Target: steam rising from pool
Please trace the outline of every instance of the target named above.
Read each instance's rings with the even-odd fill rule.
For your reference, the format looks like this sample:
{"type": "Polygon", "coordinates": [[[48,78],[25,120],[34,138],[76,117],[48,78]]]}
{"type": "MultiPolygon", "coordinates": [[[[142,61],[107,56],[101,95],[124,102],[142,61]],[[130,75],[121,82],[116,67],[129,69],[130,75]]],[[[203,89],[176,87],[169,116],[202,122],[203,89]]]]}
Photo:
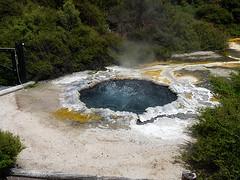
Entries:
{"type": "Polygon", "coordinates": [[[88,108],[108,108],[114,111],[126,111],[135,113],[140,114],[144,112],[149,107],[163,106],[164,105],[172,102],[177,99],[177,95],[167,88],[169,87],[156,84],[150,81],[142,80],[129,80],[112,80],[106,81],[99,83],[91,88],[82,90],[80,92],[80,100],[85,103],[88,108]]]}

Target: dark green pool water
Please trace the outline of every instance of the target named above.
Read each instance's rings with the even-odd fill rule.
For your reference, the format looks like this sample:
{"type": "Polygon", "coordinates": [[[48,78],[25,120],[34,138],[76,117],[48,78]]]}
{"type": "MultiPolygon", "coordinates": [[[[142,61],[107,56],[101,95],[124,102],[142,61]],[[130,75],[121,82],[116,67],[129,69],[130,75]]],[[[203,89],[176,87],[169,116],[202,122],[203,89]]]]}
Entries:
{"type": "Polygon", "coordinates": [[[167,86],[158,85],[150,81],[140,80],[108,80],[110,81],[105,81],[98,84],[91,88],[82,90],[80,92],[80,100],[85,103],[88,108],[108,108],[115,111],[125,111],[137,113],[139,114],[145,112],[145,109],[149,107],[162,106],[169,103],[173,102],[177,99],[177,95],[170,90],[167,86]]]}

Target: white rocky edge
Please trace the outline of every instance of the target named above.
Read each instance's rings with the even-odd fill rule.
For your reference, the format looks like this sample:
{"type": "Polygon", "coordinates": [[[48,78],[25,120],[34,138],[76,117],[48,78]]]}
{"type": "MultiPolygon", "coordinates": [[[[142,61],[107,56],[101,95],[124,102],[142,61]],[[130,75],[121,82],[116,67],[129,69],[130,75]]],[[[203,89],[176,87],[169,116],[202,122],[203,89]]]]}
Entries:
{"type": "MultiPolygon", "coordinates": [[[[96,72],[88,71],[81,72],[66,76],[53,81],[53,83],[64,87],[64,91],[61,96],[60,100],[62,107],[77,111],[84,113],[97,113],[111,122],[111,116],[118,116],[130,121],[130,128],[143,134],[158,137],[164,139],[176,139],[180,137],[186,139],[187,137],[184,133],[186,127],[195,119],[191,116],[198,114],[198,109],[206,107],[212,107],[218,103],[210,100],[213,96],[210,90],[196,86],[185,80],[181,81],[173,80],[169,87],[178,96],[177,100],[169,104],[163,106],[151,107],[147,108],[145,113],[138,115],[134,113],[128,112],[113,111],[109,109],[101,108],[87,108],[85,104],[79,100],[79,95],[80,97],[79,91],[92,86],[103,81],[114,79],[139,79],[150,80],[142,75],[142,69],[131,69],[115,66],[113,67],[108,67],[106,71],[100,71],[96,72]],[[137,125],[135,121],[139,118],[141,122],[146,122],[150,120],[155,120],[151,123],[148,123],[144,125],[137,125]],[[191,94],[191,98],[187,97],[186,94],[191,94]]],[[[157,81],[152,81],[154,82],[163,85],[163,84],[157,81]]]]}
{"type": "Polygon", "coordinates": [[[182,58],[196,60],[203,59],[201,60],[210,59],[215,59],[222,58],[222,56],[212,51],[199,51],[195,52],[189,53],[180,54],[176,54],[172,55],[171,59],[172,58],[182,58]]]}

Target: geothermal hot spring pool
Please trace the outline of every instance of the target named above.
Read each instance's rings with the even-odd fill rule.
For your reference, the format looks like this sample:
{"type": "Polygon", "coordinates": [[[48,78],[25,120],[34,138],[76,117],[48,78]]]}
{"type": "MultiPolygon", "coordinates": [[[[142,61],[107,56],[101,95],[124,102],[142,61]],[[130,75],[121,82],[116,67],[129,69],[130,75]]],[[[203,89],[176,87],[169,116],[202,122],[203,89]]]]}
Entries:
{"type": "Polygon", "coordinates": [[[114,111],[124,111],[131,112],[139,114],[144,113],[147,108],[150,107],[162,106],[169,103],[173,102],[177,99],[177,95],[174,93],[166,86],[156,84],[150,81],[142,80],[130,80],[124,79],[126,80],[110,80],[101,82],[90,88],[81,90],[80,93],[80,100],[85,103],[88,108],[108,108],[114,111]]]}
{"type": "MultiPolygon", "coordinates": [[[[120,67],[116,66],[112,67],[107,67],[106,71],[91,72],[87,71],[76,73],[54,81],[61,89],[64,89],[60,95],[59,100],[62,107],[81,114],[87,115],[91,118],[97,116],[100,120],[90,120],[80,126],[92,128],[96,127],[100,129],[111,129],[122,131],[128,130],[138,136],[149,136],[163,139],[165,140],[188,139],[188,135],[184,133],[189,125],[195,122],[195,118],[198,114],[198,110],[207,107],[213,107],[219,103],[211,100],[213,96],[210,90],[205,88],[196,86],[191,82],[191,77],[189,80],[176,78],[173,71],[176,71],[176,66],[162,66],[160,65],[145,69],[133,69],[120,67]],[[150,78],[144,74],[147,71],[157,71],[161,69],[161,78],[150,78]],[[161,83],[166,83],[165,80],[170,80],[169,86],[161,83]]],[[[71,123],[74,125],[78,123],[71,123]]]]}

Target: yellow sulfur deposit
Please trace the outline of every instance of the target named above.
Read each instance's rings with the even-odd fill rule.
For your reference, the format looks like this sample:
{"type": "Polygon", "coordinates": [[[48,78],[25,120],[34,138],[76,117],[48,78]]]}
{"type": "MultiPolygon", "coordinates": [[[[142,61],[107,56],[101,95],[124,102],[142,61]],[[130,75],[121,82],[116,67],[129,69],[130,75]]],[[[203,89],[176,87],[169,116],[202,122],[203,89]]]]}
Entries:
{"type": "Polygon", "coordinates": [[[229,42],[234,42],[238,43],[239,42],[240,44],[240,38],[232,38],[234,39],[229,39],[229,42]]]}
{"type": "Polygon", "coordinates": [[[181,70],[177,71],[175,71],[174,70],[173,75],[178,78],[185,77],[192,77],[198,80],[202,80],[202,78],[200,74],[192,72],[181,70]]]}
{"type": "Polygon", "coordinates": [[[168,79],[166,78],[162,78],[162,77],[158,79],[158,81],[164,84],[170,85],[171,83],[172,82],[168,79]]]}
{"type": "Polygon", "coordinates": [[[85,123],[94,121],[98,121],[102,119],[101,118],[99,115],[93,114],[86,114],[80,113],[73,111],[71,111],[66,108],[62,108],[58,110],[54,112],[53,111],[53,115],[57,118],[63,120],[69,120],[76,121],[81,123],[85,123]]]}
{"type": "Polygon", "coordinates": [[[143,74],[149,77],[156,78],[158,78],[160,75],[162,71],[163,70],[150,70],[148,71],[144,71],[143,74]]]}
{"type": "Polygon", "coordinates": [[[210,101],[214,102],[218,102],[220,100],[216,97],[214,96],[212,97],[211,97],[210,101]]]}
{"type": "Polygon", "coordinates": [[[220,65],[220,67],[231,68],[240,68],[240,63],[228,63],[220,65]]]}
{"type": "Polygon", "coordinates": [[[186,93],[185,96],[186,98],[191,99],[193,98],[193,94],[191,93],[186,93]]]}

